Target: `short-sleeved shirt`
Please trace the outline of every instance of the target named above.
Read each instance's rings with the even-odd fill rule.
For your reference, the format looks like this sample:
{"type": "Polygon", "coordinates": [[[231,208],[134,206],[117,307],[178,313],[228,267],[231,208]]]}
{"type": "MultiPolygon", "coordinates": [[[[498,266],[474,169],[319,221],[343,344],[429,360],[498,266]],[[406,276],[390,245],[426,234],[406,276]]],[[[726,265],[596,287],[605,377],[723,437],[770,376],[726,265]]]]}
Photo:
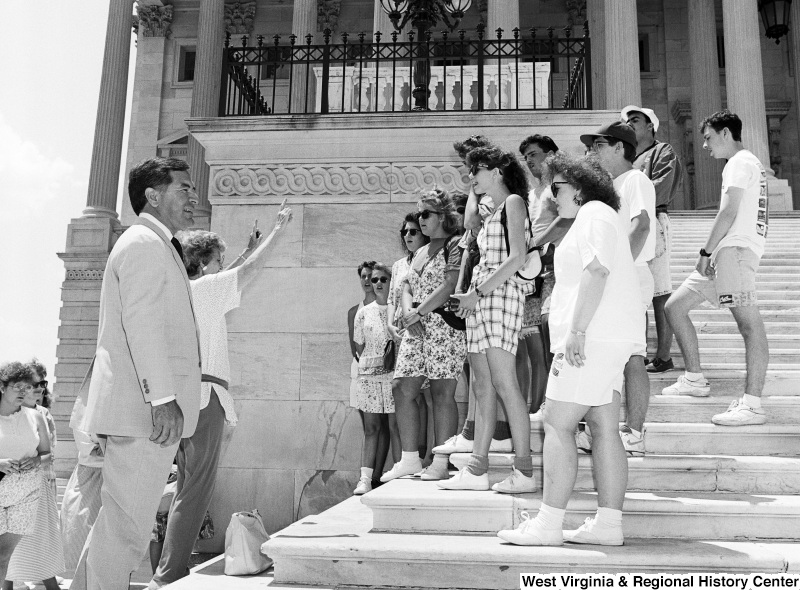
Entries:
{"type": "Polygon", "coordinates": [[[365,346],[359,358],[359,374],[364,375],[382,374],[386,372],[383,367],[383,352],[390,337],[387,327],[387,305],[380,305],[375,301],[358,310],[354,322],[354,341],[358,344],[365,346]]]}
{"type": "Polygon", "coordinates": [[[645,346],[645,314],[630,311],[641,309],[639,283],[636,269],[631,254],[627,229],[629,225],[624,213],[618,213],[600,201],[591,201],[581,207],[572,226],[555,252],[554,266],[556,281],[551,300],[549,323],[551,335],[552,352],[564,348],[573,320],[583,271],[595,257],[609,271],[600,303],[586,330],[586,340],[610,342],[622,342],[645,346]]]}
{"type": "Polygon", "coordinates": [[[722,196],[731,187],[739,188],[745,191],[735,218],[728,232],[714,251],[718,252],[720,248],[736,246],[750,248],[759,258],[763,256],[768,226],[768,201],[766,175],[765,169],[757,157],[751,151],[742,149],[729,159],[722,172],[722,196]]]}
{"type": "MultiPolygon", "coordinates": [[[[533,241],[537,246],[541,245],[540,240],[541,236],[558,216],[558,211],[556,203],[552,199],[552,192],[549,186],[544,186],[537,197],[535,189],[529,192],[529,212],[531,220],[531,230],[533,241]]],[[[554,245],[558,245],[559,241],[554,245]]]]}
{"type": "Polygon", "coordinates": [[[612,183],[621,200],[621,211],[627,213],[629,221],[638,216],[642,211],[646,211],[650,221],[648,236],[642,249],[635,261],[636,264],[642,266],[655,257],[656,233],[657,229],[655,212],[656,204],[656,195],[654,185],[646,175],[639,170],[633,169],[618,176],[612,183]]]}
{"type": "Polygon", "coordinates": [[[683,179],[683,168],[680,161],[671,145],[667,143],[656,141],[651,147],[638,154],[634,162],[634,168],[641,170],[653,183],[656,193],[656,207],[666,208],[671,204],[683,179]]]}
{"type": "MultiPolygon", "coordinates": [[[[230,381],[227,325],[225,315],[240,304],[241,295],[238,284],[238,274],[235,269],[204,276],[191,282],[192,295],[198,330],[201,352],[202,372],[225,381],[230,381]]],[[[235,426],[237,420],[232,398],[225,388],[217,384],[202,382],[201,387],[201,410],[209,404],[212,386],[216,392],[228,423],[235,426]]]]}
{"type": "MultiPolygon", "coordinates": [[[[460,270],[462,250],[459,246],[460,242],[460,237],[456,235],[447,238],[443,247],[446,249],[445,256],[447,261],[446,272],[454,271],[458,273],[460,270]]],[[[430,248],[430,244],[426,244],[415,252],[412,262],[412,269],[420,274],[423,267],[423,260],[427,260],[429,255],[430,248]]]]}

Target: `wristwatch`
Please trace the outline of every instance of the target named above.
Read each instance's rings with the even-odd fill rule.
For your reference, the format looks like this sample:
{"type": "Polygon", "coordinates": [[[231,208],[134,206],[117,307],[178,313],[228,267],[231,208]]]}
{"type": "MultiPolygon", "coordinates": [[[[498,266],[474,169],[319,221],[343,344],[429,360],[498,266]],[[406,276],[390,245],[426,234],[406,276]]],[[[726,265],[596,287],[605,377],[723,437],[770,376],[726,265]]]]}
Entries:
{"type": "Polygon", "coordinates": [[[479,298],[483,298],[484,296],[484,295],[476,285],[475,290],[475,291],[479,298]]]}
{"type": "Polygon", "coordinates": [[[708,252],[703,248],[702,248],[699,253],[701,257],[705,257],[710,258],[712,254],[708,252]]]}

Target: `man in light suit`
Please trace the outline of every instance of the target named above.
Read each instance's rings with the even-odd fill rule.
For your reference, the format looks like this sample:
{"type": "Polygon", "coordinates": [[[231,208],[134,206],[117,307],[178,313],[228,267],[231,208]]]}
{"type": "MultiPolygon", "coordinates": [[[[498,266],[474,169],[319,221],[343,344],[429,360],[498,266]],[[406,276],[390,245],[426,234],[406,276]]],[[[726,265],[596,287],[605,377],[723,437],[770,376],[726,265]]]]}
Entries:
{"type": "Polygon", "coordinates": [[[181,438],[193,435],[199,412],[201,374],[199,345],[189,283],[175,232],[191,227],[197,197],[185,161],[155,157],[140,164],[130,172],[128,190],[133,210],[140,218],[119,238],[108,259],[102,285],[97,349],[86,382],[89,390],[80,392],[86,403],[85,413],[71,427],[103,436],[106,441],[100,509],[85,556],[87,585],[92,590],[128,590],[131,573],[137,569],[144,557],[163,489],[181,438]]]}

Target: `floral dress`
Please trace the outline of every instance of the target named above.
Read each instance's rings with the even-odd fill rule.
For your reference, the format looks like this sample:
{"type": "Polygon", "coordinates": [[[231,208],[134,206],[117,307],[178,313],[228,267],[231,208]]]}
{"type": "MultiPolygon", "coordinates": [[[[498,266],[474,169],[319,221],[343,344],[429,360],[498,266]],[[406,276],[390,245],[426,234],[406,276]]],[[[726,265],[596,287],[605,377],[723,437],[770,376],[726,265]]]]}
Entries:
{"type": "MultiPolygon", "coordinates": [[[[522,332],[525,298],[534,291],[533,281],[524,281],[513,276],[499,287],[478,300],[474,313],[466,318],[468,351],[472,353],[481,353],[490,348],[500,348],[516,355],[519,339],[522,332]]],[[[508,256],[501,217],[507,201],[504,201],[486,221],[477,239],[481,254],[481,258],[473,273],[471,287],[474,288],[490,277],[508,256]]],[[[530,221],[526,215],[525,224],[525,234],[530,235],[530,221]]]]}
{"type": "MultiPolygon", "coordinates": [[[[466,344],[464,332],[452,328],[436,313],[430,312],[420,319],[424,329],[424,334],[418,337],[405,330],[398,353],[394,375],[396,378],[426,376],[430,379],[457,379],[461,374],[466,356],[466,344]]],[[[417,304],[424,302],[445,280],[448,266],[460,264],[460,250],[456,247],[445,262],[444,247],[423,267],[421,274],[412,268],[407,277],[413,297],[413,302],[417,304]]],[[[427,247],[422,247],[415,255],[427,254],[427,247]]],[[[452,244],[456,246],[456,239],[452,244]]]]}
{"type": "Polygon", "coordinates": [[[387,327],[387,305],[383,305],[373,302],[359,310],[354,321],[354,342],[365,346],[359,358],[359,373],[355,407],[364,412],[371,413],[395,413],[391,384],[393,373],[383,368],[383,352],[390,337],[387,327]]]}

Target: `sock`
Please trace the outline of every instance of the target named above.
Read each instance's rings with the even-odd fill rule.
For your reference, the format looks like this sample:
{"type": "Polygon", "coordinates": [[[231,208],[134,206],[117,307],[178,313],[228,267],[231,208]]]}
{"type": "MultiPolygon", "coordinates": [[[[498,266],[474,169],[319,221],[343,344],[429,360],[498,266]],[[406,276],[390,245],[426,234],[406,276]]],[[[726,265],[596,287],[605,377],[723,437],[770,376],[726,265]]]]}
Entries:
{"type": "Polygon", "coordinates": [[[642,437],[642,432],[640,431],[638,431],[630,427],[628,427],[629,431],[637,438],[641,439],[642,437]]]}
{"type": "Polygon", "coordinates": [[[753,409],[757,409],[761,407],[761,399],[760,397],[747,394],[744,394],[742,398],[742,402],[749,407],[753,409]]]}
{"type": "Polygon", "coordinates": [[[473,475],[479,476],[487,473],[489,464],[488,460],[488,456],[484,456],[475,454],[471,454],[467,467],[467,471],[473,475]]]}
{"type": "Polygon", "coordinates": [[[461,433],[462,437],[466,440],[473,441],[474,439],[474,432],[475,420],[466,420],[461,433]]]}
{"type": "Polygon", "coordinates": [[[535,520],[540,524],[542,528],[549,530],[561,530],[563,525],[563,521],[566,510],[564,509],[558,509],[542,503],[535,520]]]}
{"type": "Polygon", "coordinates": [[[361,467],[360,471],[361,473],[361,478],[366,477],[370,479],[371,481],[373,473],[374,469],[372,468],[365,467],[361,467]]]}
{"type": "Polygon", "coordinates": [[[448,464],[449,460],[449,455],[444,455],[436,454],[431,465],[432,469],[436,471],[447,471],[448,464]]]}
{"type": "Polygon", "coordinates": [[[505,421],[497,421],[493,437],[494,440],[503,440],[511,438],[511,433],[509,423],[505,421]]]}
{"type": "Polygon", "coordinates": [[[411,452],[402,451],[401,456],[401,463],[408,464],[415,464],[421,462],[417,451],[409,451],[411,452]]]}
{"type": "Polygon", "coordinates": [[[596,524],[608,528],[620,528],[622,524],[622,511],[605,507],[598,507],[598,508],[595,520],[596,524]]]}
{"type": "Polygon", "coordinates": [[[523,456],[519,456],[515,455],[514,460],[514,467],[524,475],[527,477],[533,477],[532,455],[523,456]]]}
{"type": "Polygon", "coordinates": [[[694,382],[704,382],[705,380],[702,372],[698,373],[694,373],[686,371],[685,372],[685,376],[687,380],[694,382]]]}

